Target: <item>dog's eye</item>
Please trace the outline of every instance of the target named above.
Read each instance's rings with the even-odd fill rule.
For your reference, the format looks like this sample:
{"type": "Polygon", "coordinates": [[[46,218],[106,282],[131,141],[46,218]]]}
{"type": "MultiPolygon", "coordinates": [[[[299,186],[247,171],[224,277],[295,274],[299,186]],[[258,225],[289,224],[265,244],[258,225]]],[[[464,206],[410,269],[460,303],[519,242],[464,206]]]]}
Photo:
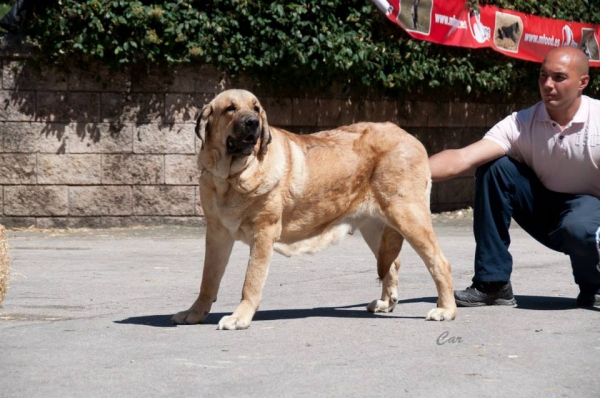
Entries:
{"type": "Polygon", "coordinates": [[[256,113],[260,113],[260,109],[259,106],[254,106],[254,110],[256,113]]]}
{"type": "Polygon", "coordinates": [[[225,112],[230,113],[232,113],[236,111],[236,109],[235,105],[232,105],[228,106],[225,110],[225,112]]]}

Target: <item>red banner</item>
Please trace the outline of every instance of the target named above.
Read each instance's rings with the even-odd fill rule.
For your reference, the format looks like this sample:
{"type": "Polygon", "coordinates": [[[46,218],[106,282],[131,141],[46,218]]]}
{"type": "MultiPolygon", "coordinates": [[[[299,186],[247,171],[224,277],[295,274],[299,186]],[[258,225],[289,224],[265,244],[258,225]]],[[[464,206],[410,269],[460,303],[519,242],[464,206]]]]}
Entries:
{"type": "Polygon", "coordinates": [[[600,67],[600,26],[582,23],[544,18],[487,5],[480,6],[479,12],[468,8],[465,0],[372,0],[381,11],[385,13],[388,19],[402,27],[413,38],[441,44],[471,48],[491,48],[508,56],[531,61],[541,62],[548,51],[558,46],[572,46],[580,48],[589,56],[590,66],[600,67]]]}

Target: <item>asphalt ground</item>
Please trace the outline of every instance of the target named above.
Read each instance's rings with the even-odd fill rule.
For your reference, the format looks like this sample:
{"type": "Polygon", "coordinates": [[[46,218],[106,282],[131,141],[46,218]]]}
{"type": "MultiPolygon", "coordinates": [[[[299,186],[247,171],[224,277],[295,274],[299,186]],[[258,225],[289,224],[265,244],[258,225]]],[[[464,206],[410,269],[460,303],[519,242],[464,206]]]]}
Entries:
{"type": "MultiPolygon", "coordinates": [[[[0,397],[275,397],[286,396],[403,397],[598,397],[600,393],[600,308],[584,309],[574,306],[577,293],[567,256],[546,249],[517,228],[513,228],[511,250],[515,260],[512,282],[518,303],[516,307],[459,308],[457,319],[451,322],[427,322],[424,315],[435,306],[436,290],[427,270],[410,246],[406,244],[401,254],[399,305],[391,314],[369,314],[364,307],[380,295],[373,256],[358,234],[317,254],[287,258],[274,254],[261,306],[249,329],[240,331],[217,331],[218,320],[233,311],[239,302],[249,247],[236,244],[213,311],[202,325],[172,326],[171,315],[189,307],[197,295],[201,276],[205,231],[201,228],[169,227],[103,230],[8,230],[11,267],[9,290],[0,311],[0,397]]],[[[469,219],[435,219],[435,225],[441,247],[453,266],[454,287],[462,289],[470,284],[474,246],[469,219]]]]}

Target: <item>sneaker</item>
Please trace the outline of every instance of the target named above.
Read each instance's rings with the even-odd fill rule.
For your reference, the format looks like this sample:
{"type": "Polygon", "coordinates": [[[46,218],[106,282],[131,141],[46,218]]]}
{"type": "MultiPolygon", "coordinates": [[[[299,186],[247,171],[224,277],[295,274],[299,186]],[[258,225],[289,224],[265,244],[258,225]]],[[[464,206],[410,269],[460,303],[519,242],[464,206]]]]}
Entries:
{"type": "Polygon", "coordinates": [[[457,306],[462,307],[472,307],[492,305],[502,305],[513,306],[517,304],[513,294],[510,281],[508,282],[475,282],[465,290],[459,291],[453,291],[457,306]]]}
{"type": "Polygon", "coordinates": [[[586,286],[580,286],[580,292],[577,298],[577,306],[582,307],[600,307],[600,289],[594,287],[586,286]]]}

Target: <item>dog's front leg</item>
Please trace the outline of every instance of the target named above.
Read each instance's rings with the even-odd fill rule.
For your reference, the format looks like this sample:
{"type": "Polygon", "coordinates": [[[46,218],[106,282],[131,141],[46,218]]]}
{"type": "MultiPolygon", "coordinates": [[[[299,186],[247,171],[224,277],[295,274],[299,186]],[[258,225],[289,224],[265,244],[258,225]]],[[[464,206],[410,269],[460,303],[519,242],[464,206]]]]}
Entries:
{"type": "Polygon", "coordinates": [[[242,292],[242,300],[231,316],[226,316],[221,319],[218,325],[218,330],[228,330],[245,329],[249,327],[253,317],[257,310],[261,299],[262,293],[267,276],[270,262],[272,255],[275,237],[279,236],[280,227],[276,226],[268,228],[261,228],[260,232],[255,235],[250,243],[250,257],[242,292]]]}
{"type": "Polygon", "coordinates": [[[221,280],[223,276],[234,244],[234,240],[222,226],[213,224],[209,221],[207,222],[206,245],[205,258],[199,296],[189,309],[178,313],[172,317],[172,323],[177,324],[195,324],[203,322],[210,311],[213,301],[216,301],[221,280]]]}

